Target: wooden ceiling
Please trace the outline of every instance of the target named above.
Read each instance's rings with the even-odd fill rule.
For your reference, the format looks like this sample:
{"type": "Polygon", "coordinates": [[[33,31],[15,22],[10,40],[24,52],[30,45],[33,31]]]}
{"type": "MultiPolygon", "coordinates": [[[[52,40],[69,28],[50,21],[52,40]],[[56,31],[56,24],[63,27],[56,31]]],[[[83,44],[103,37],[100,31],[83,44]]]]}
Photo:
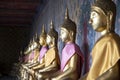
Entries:
{"type": "Polygon", "coordinates": [[[0,0],[0,27],[4,27],[17,26],[21,26],[19,27],[23,26],[21,27],[31,26],[31,25],[38,10],[40,6],[43,2],[43,0],[0,0]]]}

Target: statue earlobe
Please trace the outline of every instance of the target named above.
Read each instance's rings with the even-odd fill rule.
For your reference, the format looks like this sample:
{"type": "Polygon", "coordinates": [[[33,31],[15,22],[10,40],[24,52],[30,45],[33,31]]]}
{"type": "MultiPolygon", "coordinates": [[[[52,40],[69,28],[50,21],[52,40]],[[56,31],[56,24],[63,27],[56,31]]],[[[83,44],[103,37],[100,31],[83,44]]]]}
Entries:
{"type": "Polygon", "coordinates": [[[46,43],[46,39],[43,39],[44,45],[48,44],[46,43]]]}
{"type": "Polygon", "coordinates": [[[55,39],[56,38],[52,37],[52,44],[55,45],[55,39]]]}
{"type": "Polygon", "coordinates": [[[110,11],[108,12],[110,21],[111,23],[113,18],[113,13],[110,11]]]}
{"type": "Polygon", "coordinates": [[[70,40],[74,41],[73,40],[74,32],[72,31],[71,30],[69,36],[70,34],[70,40]]]}
{"type": "Polygon", "coordinates": [[[74,36],[73,30],[72,32],[71,30],[71,35],[74,36]]]}
{"type": "Polygon", "coordinates": [[[107,28],[108,32],[112,31],[112,24],[113,14],[110,10],[107,14],[107,28]]]}

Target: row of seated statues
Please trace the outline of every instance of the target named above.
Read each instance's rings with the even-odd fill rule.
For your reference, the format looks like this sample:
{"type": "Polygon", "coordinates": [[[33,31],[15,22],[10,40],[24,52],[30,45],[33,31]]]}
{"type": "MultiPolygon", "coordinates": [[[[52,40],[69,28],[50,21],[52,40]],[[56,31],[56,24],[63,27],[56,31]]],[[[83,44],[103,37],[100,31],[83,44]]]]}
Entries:
{"type": "Polygon", "coordinates": [[[89,72],[82,76],[82,72],[84,61],[84,57],[81,51],[79,46],[75,43],[76,35],[76,31],[77,27],[74,21],[73,21],[69,18],[68,9],[66,10],[65,17],[63,24],[60,27],[60,37],[61,39],[65,44],[64,48],[62,49],[61,60],[60,59],[58,51],[59,50],[57,45],[58,41],[58,33],[54,28],[53,22],[51,20],[50,28],[48,32],[49,33],[46,33],[44,25],[43,24],[42,31],[39,38],[35,37],[32,42],[29,43],[27,50],[23,53],[27,55],[23,59],[25,60],[21,63],[20,71],[21,75],[21,80],[120,80],[120,39],[119,35],[115,32],[115,23],[116,11],[116,7],[115,3],[111,0],[96,0],[94,4],[92,4],[91,9],[90,18],[89,22],[94,30],[101,33],[101,36],[95,44],[92,50],[92,64],[90,68],[89,72]]]}

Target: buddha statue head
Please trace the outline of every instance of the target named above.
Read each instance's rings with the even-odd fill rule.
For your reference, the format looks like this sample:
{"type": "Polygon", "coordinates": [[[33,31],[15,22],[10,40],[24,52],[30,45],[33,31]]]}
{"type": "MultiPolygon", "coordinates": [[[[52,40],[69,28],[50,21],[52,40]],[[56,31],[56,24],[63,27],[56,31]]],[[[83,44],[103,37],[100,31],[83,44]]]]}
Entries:
{"type": "Polygon", "coordinates": [[[39,38],[39,42],[41,46],[46,46],[46,38],[47,36],[44,25],[43,25],[41,34],[39,38]]]}
{"type": "Polygon", "coordinates": [[[104,31],[105,30],[108,32],[114,32],[115,25],[116,13],[116,7],[115,3],[111,0],[96,0],[94,4],[92,5],[91,9],[91,13],[89,22],[92,26],[95,31],[100,32],[104,31]]]}
{"type": "Polygon", "coordinates": [[[32,48],[33,50],[38,49],[39,51],[40,46],[39,41],[39,37],[38,39],[37,33],[33,39],[32,48]]]}
{"type": "Polygon", "coordinates": [[[33,41],[31,47],[32,50],[38,49],[38,51],[40,47],[38,35],[36,33],[34,37],[33,36],[33,41]]]}
{"type": "Polygon", "coordinates": [[[64,22],[61,26],[60,31],[60,36],[63,42],[66,42],[64,43],[71,41],[71,42],[75,42],[76,34],[76,26],[75,22],[74,22],[69,18],[68,9],[66,9],[65,18],[64,22]]]}
{"type": "Polygon", "coordinates": [[[30,45],[31,52],[34,48],[34,45],[33,45],[35,41],[33,37],[33,39],[31,43],[31,47],[30,45]]]}
{"type": "Polygon", "coordinates": [[[31,50],[31,46],[32,42],[31,39],[26,49],[25,50],[24,54],[28,54],[31,50]]]}
{"type": "Polygon", "coordinates": [[[53,22],[51,21],[50,25],[50,29],[47,35],[47,41],[46,39],[47,44],[51,47],[53,46],[57,46],[58,37],[58,33],[54,28],[53,22]]]}
{"type": "Polygon", "coordinates": [[[35,41],[39,46],[39,38],[37,32],[35,35],[35,41]]]}
{"type": "Polygon", "coordinates": [[[31,51],[32,41],[31,39],[30,42],[28,46],[29,51],[31,51]]]}

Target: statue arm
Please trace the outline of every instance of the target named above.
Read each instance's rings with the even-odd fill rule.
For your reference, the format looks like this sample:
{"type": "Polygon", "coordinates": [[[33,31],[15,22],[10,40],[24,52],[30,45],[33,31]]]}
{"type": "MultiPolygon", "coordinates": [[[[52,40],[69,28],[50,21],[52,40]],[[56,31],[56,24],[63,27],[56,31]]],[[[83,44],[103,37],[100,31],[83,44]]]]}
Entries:
{"type": "Polygon", "coordinates": [[[40,70],[39,71],[39,72],[50,71],[51,70],[57,66],[57,63],[55,59],[52,64],[48,66],[47,66],[44,68],[40,70]]]}
{"type": "Polygon", "coordinates": [[[37,62],[33,64],[28,66],[30,68],[34,67],[39,65],[39,63],[37,62]]]}
{"type": "Polygon", "coordinates": [[[38,65],[40,63],[37,61],[39,57],[39,51],[36,50],[35,52],[36,52],[35,56],[33,60],[33,63],[27,66],[30,68],[31,68],[38,65]]]}
{"type": "Polygon", "coordinates": [[[33,67],[32,69],[36,69],[43,68],[45,66],[44,57],[43,57],[40,62],[40,64],[33,67]]]}
{"type": "Polygon", "coordinates": [[[43,64],[40,64],[32,68],[34,70],[39,69],[44,67],[45,63],[41,63],[43,64]]]}
{"type": "MultiPolygon", "coordinates": [[[[56,77],[56,79],[59,79],[57,80],[65,78],[69,76],[70,77],[72,73],[73,75],[76,70],[77,64],[77,54],[75,54],[75,56],[74,54],[70,60],[70,65],[69,69],[63,72],[63,73],[56,77]]],[[[54,79],[53,78],[53,80],[54,80],[54,79]]]]}
{"type": "Polygon", "coordinates": [[[33,59],[35,63],[36,63],[39,57],[39,51],[38,50],[34,51],[36,52],[35,55],[34,59],[33,59]]]}
{"type": "Polygon", "coordinates": [[[98,80],[119,80],[120,78],[120,59],[113,67],[108,70],[103,74],[96,79],[98,80]]]}

